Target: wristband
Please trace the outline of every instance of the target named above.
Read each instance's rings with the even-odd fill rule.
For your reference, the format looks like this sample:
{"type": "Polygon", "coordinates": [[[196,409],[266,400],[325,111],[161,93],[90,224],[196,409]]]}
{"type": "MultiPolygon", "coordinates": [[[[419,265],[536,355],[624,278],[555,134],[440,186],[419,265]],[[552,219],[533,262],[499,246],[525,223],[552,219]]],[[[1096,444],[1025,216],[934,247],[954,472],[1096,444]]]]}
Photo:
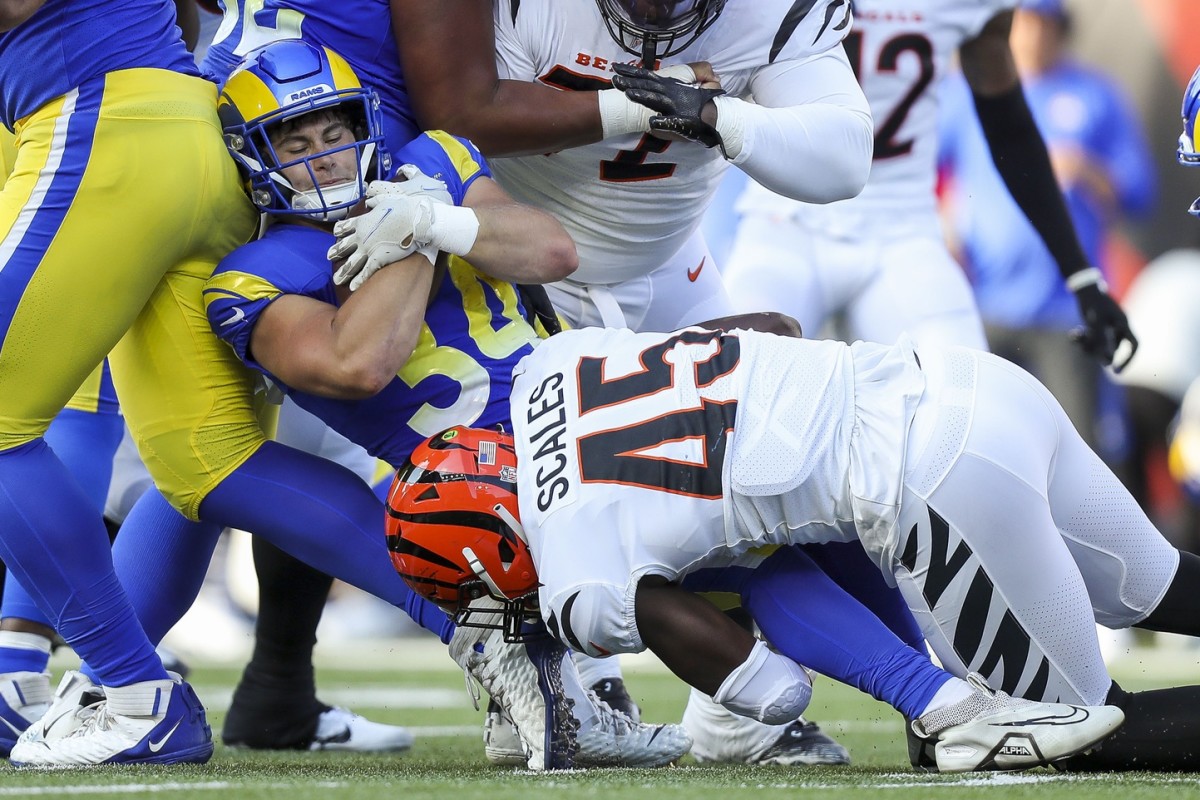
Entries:
{"type": "Polygon", "coordinates": [[[1094,267],[1089,267],[1070,274],[1066,279],[1066,285],[1073,292],[1077,292],[1086,287],[1094,285],[1102,292],[1107,292],[1108,288],[1107,284],[1100,270],[1094,267]]]}
{"type": "Polygon", "coordinates": [[[625,134],[650,132],[649,119],[658,112],[629,100],[621,90],[613,88],[598,91],[597,95],[602,129],[602,135],[604,139],[625,134]]]}
{"type": "Polygon", "coordinates": [[[742,112],[742,100],[723,95],[714,97],[712,101],[716,107],[717,116],[715,128],[720,136],[723,144],[723,153],[728,160],[736,164],[741,163],[738,159],[743,153],[745,142],[745,116],[742,112]]]}
{"type": "Polygon", "coordinates": [[[428,243],[441,251],[460,256],[466,256],[474,246],[480,227],[478,218],[473,209],[433,202],[433,215],[429,230],[428,243]]]}

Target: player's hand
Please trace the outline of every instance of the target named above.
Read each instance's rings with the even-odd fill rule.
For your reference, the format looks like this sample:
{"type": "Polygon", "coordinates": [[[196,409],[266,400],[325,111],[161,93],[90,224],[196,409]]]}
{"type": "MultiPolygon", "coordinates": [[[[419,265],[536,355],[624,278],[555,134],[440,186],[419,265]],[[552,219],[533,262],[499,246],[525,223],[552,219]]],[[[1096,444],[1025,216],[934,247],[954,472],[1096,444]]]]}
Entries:
{"type": "MultiPolygon", "coordinates": [[[[414,164],[404,164],[399,167],[396,173],[398,177],[392,181],[389,187],[386,182],[379,182],[380,186],[376,187],[379,193],[425,194],[437,201],[452,205],[454,202],[443,180],[425,174],[414,164]],[[405,180],[398,180],[401,175],[405,180]]],[[[370,197],[370,185],[367,192],[370,197]]]]}
{"type": "Polygon", "coordinates": [[[436,249],[425,247],[429,243],[435,204],[449,203],[451,198],[443,182],[416,171],[416,177],[402,182],[374,181],[368,186],[365,197],[366,213],[340,221],[333,228],[337,240],[326,254],[331,261],[345,260],[334,274],[334,282],[340,285],[348,283],[351,291],[358,289],[374,272],[415,252],[422,252],[433,263],[438,255],[436,249]]]}
{"type": "Polygon", "coordinates": [[[1106,366],[1112,365],[1115,372],[1119,372],[1127,366],[1137,349],[1138,343],[1130,327],[1125,313],[1109,294],[1096,283],[1076,289],[1075,294],[1084,326],[1071,332],[1071,337],[1089,354],[1106,366]],[[1121,341],[1129,342],[1128,355],[1118,364],[1112,364],[1121,341]]]}
{"type": "MultiPolygon", "coordinates": [[[[658,115],[650,119],[651,132],[665,132],[711,147],[725,147],[721,137],[712,123],[715,119],[715,106],[711,105],[712,98],[724,94],[724,89],[712,87],[712,82],[700,85],[671,76],[672,67],[660,72],[655,72],[623,63],[614,63],[613,68],[616,74],[612,80],[613,86],[624,92],[629,99],[656,111],[658,115]]],[[[689,66],[693,81],[698,77],[695,67],[689,66]]]]}

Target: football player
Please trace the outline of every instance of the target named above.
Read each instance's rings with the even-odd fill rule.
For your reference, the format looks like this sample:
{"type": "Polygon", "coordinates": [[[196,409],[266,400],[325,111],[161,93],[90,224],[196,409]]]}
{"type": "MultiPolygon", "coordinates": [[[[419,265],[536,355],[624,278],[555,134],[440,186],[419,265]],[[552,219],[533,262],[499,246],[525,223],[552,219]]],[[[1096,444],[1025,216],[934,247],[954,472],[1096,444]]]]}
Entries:
{"type": "MultiPolygon", "coordinates": [[[[438,132],[422,134],[392,154],[367,120],[376,112],[374,91],[344,88],[354,73],[338,55],[300,40],[281,40],[252,52],[224,86],[221,109],[231,150],[247,175],[254,202],[273,219],[264,237],[225,258],[204,288],[211,328],[249,365],[262,372],[303,407],[375,456],[396,465],[441,420],[469,417],[488,425],[506,422],[511,367],[538,341],[513,282],[562,277],[575,267],[574,244],[552,216],[512,201],[491,179],[485,162],[469,142],[438,132]],[[380,256],[388,263],[353,293],[337,289],[326,253],[333,243],[332,225],[365,194],[368,207],[384,192],[392,198],[387,210],[408,219],[408,243],[380,256]],[[400,182],[377,181],[364,189],[369,160],[399,163],[400,182]],[[439,250],[451,254],[445,263],[438,261],[439,250]]],[[[570,742],[551,742],[550,724],[514,717],[529,746],[529,767],[585,765],[661,765],[678,759],[691,743],[683,731],[669,726],[636,726],[587,696],[563,650],[535,656],[546,661],[558,657],[580,726],[578,758],[573,760],[570,742]]],[[[503,704],[505,687],[493,685],[495,665],[474,664],[503,643],[462,635],[451,640],[451,649],[503,704]]],[[[517,689],[538,695],[535,675],[517,689]]]]}
{"type": "MultiPolygon", "coordinates": [[[[0,554],[14,577],[31,592],[39,609],[111,690],[111,702],[97,720],[106,730],[92,741],[96,760],[204,761],[212,750],[201,707],[187,685],[166,675],[113,572],[107,533],[98,514],[42,438],[49,422],[111,349],[115,386],[144,386],[154,398],[125,409],[132,427],[149,438],[187,442],[176,474],[208,473],[203,454],[214,451],[214,438],[186,441],[195,428],[194,406],[159,404],[160,393],[191,378],[192,361],[148,357],[147,337],[163,319],[178,320],[176,298],[209,272],[219,257],[250,236],[256,214],[240,193],[236,170],[228,166],[216,129],[214,88],[199,77],[176,28],[174,5],[163,0],[33,2],[0,7],[0,89],[5,127],[19,132],[15,165],[2,193],[8,244],[0,258],[3,350],[0,356],[0,458],[0,554]],[[157,732],[174,732],[152,751],[145,744],[157,732]],[[120,42],[120,46],[97,47],[99,41],[120,42]]],[[[257,425],[248,400],[226,406],[223,419],[212,418],[224,453],[236,461],[257,425]]],[[[43,684],[36,701],[48,700],[49,688],[43,684]]]]}
{"type": "Polygon", "coordinates": [[[1041,235],[1075,296],[1085,328],[1079,343],[1106,365],[1122,342],[1129,344],[1117,369],[1130,360],[1137,345],[1124,314],[1108,294],[1101,276],[1085,257],[1052,170],[1045,144],[1026,103],[1008,41],[1016,0],[940,0],[917,7],[894,0],[857,0],[854,27],[846,46],[876,119],[874,158],[869,184],[857,198],[823,206],[798,203],[752,182],[737,205],[744,217],[725,274],[738,306],[775,309],[795,316],[806,331],[817,332],[834,314],[845,312],[848,338],[892,343],[904,331],[918,343],[987,347],[979,314],[964,274],[945,246],[936,205],[937,85],[957,52],[995,163],[1010,193],[1041,235]]]}
{"type": "MultiPolygon", "coordinates": [[[[377,3],[331,4],[307,0],[278,0],[265,10],[239,2],[224,3],[225,20],[202,67],[219,80],[251,47],[299,34],[340,51],[369,84],[379,87],[389,139],[400,129],[414,135],[419,127],[440,128],[474,138],[487,156],[547,152],[618,136],[617,147],[606,147],[603,158],[637,161],[654,112],[616,90],[571,92],[521,79],[498,80],[491,4],[477,0],[432,3],[427,0],[393,0],[387,5],[377,3]],[[446,70],[446,41],[455,41],[455,70],[446,70]],[[390,60],[394,40],[404,58],[390,60]],[[637,152],[619,154],[626,146],[637,152]]],[[[793,147],[820,149],[831,161],[803,179],[814,191],[855,192],[865,177],[870,136],[865,101],[844,64],[802,69],[803,80],[844,81],[806,111],[779,112],[802,117],[794,122],[817,132],[810,138],[796,138],[793,147]],[[830,147],[824,136],[836,137],[845,129],[838,146],[830,147]]],[[[777,71],[790,73],[794,53],[807,52],[807,38],[824,33],[815,51],[834,45],[849,23],[845,2],[824,0],[804,15],[784,16],[783,3],[771,3],[771,31],[756,30],[755,42],[763,45],[754,58],[783,61],[777,71]],[[780,51],[771,53],[763,40],[776,33],[780,51]]],[[[749,746],[740,748],[738,759],[790,763],[815,761],[846,762],[846,752],[811,725],[796,725],[751,733],[749,746]]],[[[659,304],[675,298],[695,308],[679,320],[680,307],[666,309],[656,326],[666,327],[724,315],[730,310],[714,270],[697,267],[688,251],[686,268],[696,277],[656,293],[659,304]]],[[[677,46],[714,23],[724,2],[690,1],[677,6],[679,17],[666,26],[678,33],[677,46]]],[[[626,692],[615,664],[590,664],[584,675],[614,703],[636,716],[637,710],[626,692]]],[[[606,59],[599,59],[594,72],[600,77],[579,88],[602,90],[607,87],[606,59]]],[[[523,755],[489,739],[488,752],[500,761],[523,755]]],[[[600,44],[616,61],[632,57],[602,33],[600,44]]],[[[706,152],[704,175],[722,170],[722,159],[706,152]]],[[[679,206],[685,221],[668,224],[692,227],[696,208],[679,206]]],[[[619,187],[619,181],[606,180],[597,187],[602,194],[619,187]]],[[[324,602],[319,590],[303,602],[309,607],[324,602]]],[[[596,163],[588,162],[585,182],[594,183],[596,163]]],[[[740,0],[734,4],[734,16],[753,9],[740,0]]],[[[667,147],[667,142],[645,140],[648,151],[667,147]]],[[[636,293],[629,303],[650,303],[650,295],[636,293]]],[[[270,604],[278,592],[263,587],[263,600],[270,604]]],[[[624,219],[608,235],[619,242],[624,219]]],[[[728,731],[709,737],[714,741],[729,741],[728,731]]],[[[603,14],[626,13],[606,3],[603,14]]],[[[656,171],[674,171],[668,158],[656,171]]],[[[598,13],[589,4],[581,21],[598,13]]],[[[648,39],[663,44],[667,39],[654,34],[648,39]]],[[[762,147],[757,162],[767,168],[762,147]]],[[[789,103],[813,98],[787,97],[789,103]]],[[[489,714],[489,725],[501,722],[489,714]]]]}
{"type": "MultiPolygon", "coordinates": [[[[961,677],[978,671],[991,686],[1030,700],[1121,706],[1126,723],[1097,753],[1072,758],[1071,767],[1116,769],[1195,770],[1198,686],[1125,693],[1107,675],[1095,633],[1096,621],[1117,628],[1152,621],[1171,606],[1196,606],[1195,594],[1160,588],[1173,569],[1170,546],[1115,477],[1084,443],[1048,391],[1017,366],[979,350],[821,341],[688,329],[668,335],[582,328],[552,337],[518,365],[512,396],[513,438],[481,431],[480,459],[459,459],[446,482],[482,471],[493,493],[444,484],[439,468],[462,432],[434,437],[399,474],[390,499],[393,558],[414,589],[443,604],[464,579],[517,612],[522,598],[494,588],[520,580],[496,575],[497,548],[515,548],[507,563],[531,557],[536,575],[523,586],[537,597],[547,628],[576,648],[600,656],[652,647],[680,676],[723,701],[770,719],[778,709],[802,710],[803,679],[797,669],[775,662],[747,637],[736,635],[682,590],[735,591],[769,640],[791,659],[863,688],[920,721],[931,686],[903,698],[886,697],[892,660],[863,643],[860,627],[838,614],[818,612],[799,589],[813,574],[792,544],[855,541],[904,594],[944,668],[961,677]],[[489,536],[471,524],[437,527],[438,514],[469,509],[493,521],[489,536]],[[515,491],[520,510],[506,515],[495,497],[515,491]],[[710,657],[724,666],[708,674],[693,665],[710,657]],[[741,641],[721,656],[715,642],[741,641]]],[[[936,766],[948,766],[934,741],[936,766]]]]}
{"type": "MultiPolygon", "coordinates": [[[[568,280],[547,286],[555,307],[571,325],[608,325],[660,331],[732,314],[733,308],[697,226],[722,174],[732,162],[782,193],[819,203],[852,196],[861,189],[869,171],[872,131],[868,107],[840,44],[852,24],[849,0],[827,0],[798,4],[783,0],[683,0],[667,4],[616,0],[529,1],[491,4],[476,0],[392,0],[397,36],[413,106],[423,123],[471,137],[491,159],[496,178],[516,198],[551,211],[564,224],[579,248],[580,268],[568,280]],[[455,41],[455,69],[446,69],[446,41],[455,41]],[[494,10],[494,29],[484,15],[494,10]]],[[[776,764],[847,763],[846,751],[805,721],[768,728],[733,717],[695,693],[686,718],[697,739],[693,754],[703,759],[776,764]]],[[[611,661],[581,664],[587,682],[610,686],[620,680],[618,664],[611,661]]]]}

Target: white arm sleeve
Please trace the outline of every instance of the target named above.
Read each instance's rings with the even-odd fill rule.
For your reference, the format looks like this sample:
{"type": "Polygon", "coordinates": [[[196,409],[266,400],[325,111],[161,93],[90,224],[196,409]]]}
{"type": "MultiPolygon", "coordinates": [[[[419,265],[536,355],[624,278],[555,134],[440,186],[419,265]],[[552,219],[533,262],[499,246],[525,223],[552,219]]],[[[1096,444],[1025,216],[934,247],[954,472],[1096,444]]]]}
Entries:
{"type": "Polygon", "coordinates": [[[716,127],[723,137],[731,161],[765,187],[793,199],[815,203],[826,203],[855,196],[862,190],[869,175],[873,150],[873,125],[868,103],[840,46],[810,58],[779,63],[759,69],[749,84],[755,102],[724,96],[715,98],[718,114],[716,127]]]}

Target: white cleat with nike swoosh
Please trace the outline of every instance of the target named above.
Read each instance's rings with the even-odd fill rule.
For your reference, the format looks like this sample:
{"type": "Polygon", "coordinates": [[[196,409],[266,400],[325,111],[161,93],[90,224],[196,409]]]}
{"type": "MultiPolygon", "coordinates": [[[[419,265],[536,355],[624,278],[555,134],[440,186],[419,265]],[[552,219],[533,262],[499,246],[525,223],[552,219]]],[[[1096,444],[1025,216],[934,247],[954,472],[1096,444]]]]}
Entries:
{"type": "Polygon", "coordinates": [[[966,679],[976,689],[971,696],[948,707],[924,715],[912,723],[913,732],[924,740],[933,740],[938,772],[952,772],[1030,769],[1090,749],[1120,727],[1124,720],[1124,713],[1116,706],[1085,706],[1035,702],[1013,697],[989,688],[979,675],[972,673],[966,679]]]}
{"type": "Polygon", "coordinates": [[[49,673],[23,671],[0,674],[0,756],[7,756],[20,735],[46,712],[50,705],[49,673]]]}
{"type": "Polygon", "coordinates": [[[163,764],[207,762],[213,753],[212,735],[203,707],[190,685],[176,678],[136,683],[122,687],[105,687],[106,698],[87,707],[90,713],[77,716],[78,724],[67,734],[53,738],[22,736],[13,747],[9,760],[16,766],[47,769],[112,764],[150,763],[163,764]]]}

